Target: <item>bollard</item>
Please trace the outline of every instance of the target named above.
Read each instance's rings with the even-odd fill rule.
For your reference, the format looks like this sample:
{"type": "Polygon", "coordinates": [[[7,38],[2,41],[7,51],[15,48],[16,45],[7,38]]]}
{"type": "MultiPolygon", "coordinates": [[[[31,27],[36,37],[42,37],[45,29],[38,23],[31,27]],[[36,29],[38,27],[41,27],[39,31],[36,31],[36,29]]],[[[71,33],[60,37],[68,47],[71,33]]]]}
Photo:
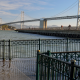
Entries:
{"type": "Polygon", "coordinates": [[[37,50],[37,60],[36,71],[36,80],[39,80],[39,62],[38,64],[39,60],[39,55],[38,55],[40,52],[40,50],[37,50]]]}
{"type": "Polygon", "coordinates": [[[71,69],[70,76],[70,80],[74,80],[75,76],[75,67],[74,67],[76,60],[71,60],[71,69]]]}

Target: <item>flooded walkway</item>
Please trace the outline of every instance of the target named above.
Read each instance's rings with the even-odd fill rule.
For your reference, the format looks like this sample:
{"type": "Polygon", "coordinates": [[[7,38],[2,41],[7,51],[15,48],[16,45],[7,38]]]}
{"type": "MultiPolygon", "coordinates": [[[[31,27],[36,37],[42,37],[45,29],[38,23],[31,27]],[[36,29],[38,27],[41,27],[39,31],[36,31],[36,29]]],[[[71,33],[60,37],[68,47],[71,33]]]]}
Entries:
{"type": "Polygon", "coordinates": [[[30,67],[31,65],[28,65],[27,62],[30,64],[30,62],[29,61],[26,61],[26,64],[24,65],[25,62],[21,60],[21,61],[20,60],[17,60],[17,61],[5,61],[4,63],[3,61],[0,61],[0,78],[1,80],[35,80],[35,78],[36,77],[34,72],[31,73],[32,70],[33,70],[33,66],[32,67],[30,67]],[[28,67],[27,66],[29,66],[31,69],[28,69],[28,67]],[[26,71],[24,72],[24,71],[26,71]],[[25,73],[26,72],[26,74],[25,73]],[[32,75],[32,74],[34,74],[32,75]],[[23,62],[24,62],[24,63],[23,62]],[[20,64],[20,65],[19,65],[20,64]],[[27,64],[27,65],[26,64],[27,64]],[[26,65],[26,66],[25,66],[26,65]],[[27,76],[28,75],[28,76],[27,76]]]}

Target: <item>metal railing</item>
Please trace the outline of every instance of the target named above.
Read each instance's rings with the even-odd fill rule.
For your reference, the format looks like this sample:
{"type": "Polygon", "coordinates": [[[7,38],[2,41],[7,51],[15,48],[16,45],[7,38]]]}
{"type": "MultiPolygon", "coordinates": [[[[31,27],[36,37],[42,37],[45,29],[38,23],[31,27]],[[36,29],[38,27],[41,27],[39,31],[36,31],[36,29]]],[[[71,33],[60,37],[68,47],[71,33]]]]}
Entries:
{"type": "Polygon", "coordinates": [[[66,39],[43,39],[29,40],[0,40],[0,58],[2,59],[7,58],[5,59],[17,58],[21,58],[32,57],[36,57],[37,55],[36,51],[39,50],[42,52],[47,52],[45,51],[50,50],[52,52],[59,52],[74,51],[80,51],[80,39],[72,39],[68,38],[66,39]]]}
{"type": "Polygon", "coordinates": [[[76,59],[76,64],[80,66],[80,51],[70,51],[68,52],[53,52],[51,53],[51,57],[62,60],[68,62],[69,62],[74,59],[75,61],[76,59]]]}
{"type": "MultiPolygon", "coordinates": [[[[80,66],[79,66],[75,64],[75,60],[71,60],[71,63],[61,60],[56,58],[50,57],[51,55],[50,51],[49,51],[45,53],[40,53],[38,50],[37,52],[37,65],[36,76],[36,80],[80,80],[80,66]],[[46,54],[48,55],[45,55],[46,54]]],[[[74,51],[73,53],[75,53],[74,51]]]]}

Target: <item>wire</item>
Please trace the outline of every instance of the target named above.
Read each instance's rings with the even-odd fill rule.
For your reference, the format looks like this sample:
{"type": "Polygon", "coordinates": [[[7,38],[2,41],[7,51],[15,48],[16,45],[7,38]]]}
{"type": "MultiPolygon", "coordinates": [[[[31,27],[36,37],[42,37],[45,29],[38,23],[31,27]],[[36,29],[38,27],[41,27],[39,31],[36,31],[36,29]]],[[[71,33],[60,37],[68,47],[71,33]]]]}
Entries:
{"type": "MultiPolygon", "coordinates": [[[[71,9],[76,6],[74,4],[79,1],[78,0],[76,0],[76,2],[75,2],[73,4],[61,12],[53,16],[57,16],[63,13],[63,14],[71,9]],[[69,7],[72,7],[72,8],[69,7]],[[73,5],[74,5],[74,6],[73,5]],[[73,6],[73,7],[72,7],[73,6]],[[70,9],[69,8],[70,8],[70,9]],[[68,9],[69,9],[69,10],[68,9]],[[67,10],[67,11],[66,10],[67,10]]],[[[76,5],[79,4],[77,3],[76,5]]]]}
{"type": "Polygon", "coordinates": [[[77,5],[78,4],[75,5],[68,10],[58,15],[61,15],[67,12],[77,5]]]}
{"type": "Polygon", "coordinates": [[[33,19],[37,19],[29,16],[30,15],[25,14],[24,15],[29,17],[33,19]]]}
{"type": "Polygon", "coordinates": [[[17,19],[20,14],[12,21],[13,22],[17,19]]]}

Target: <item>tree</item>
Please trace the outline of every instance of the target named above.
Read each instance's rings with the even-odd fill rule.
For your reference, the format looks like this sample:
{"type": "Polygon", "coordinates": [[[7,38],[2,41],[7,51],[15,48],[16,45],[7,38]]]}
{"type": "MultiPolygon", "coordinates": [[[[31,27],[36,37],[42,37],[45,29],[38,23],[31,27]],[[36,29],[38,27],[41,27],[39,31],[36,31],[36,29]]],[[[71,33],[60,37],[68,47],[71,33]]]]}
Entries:
{"type": "Polygon", "coordinates": [[[4,30],[8,28],[8,25],[2,25],[2,30],[4,30]]]}

